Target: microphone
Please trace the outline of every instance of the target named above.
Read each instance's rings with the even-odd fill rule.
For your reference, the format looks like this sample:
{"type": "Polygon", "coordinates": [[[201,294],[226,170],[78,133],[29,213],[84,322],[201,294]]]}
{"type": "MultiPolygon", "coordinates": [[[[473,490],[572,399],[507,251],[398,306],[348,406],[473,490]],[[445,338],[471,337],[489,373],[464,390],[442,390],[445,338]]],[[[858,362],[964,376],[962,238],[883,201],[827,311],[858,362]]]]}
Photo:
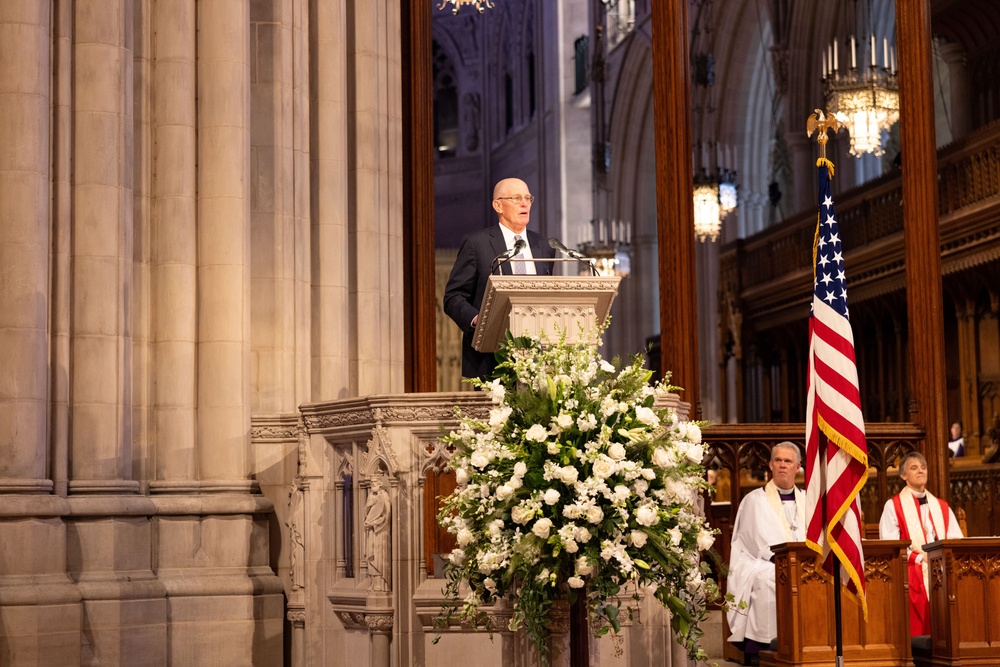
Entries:
{"type": "Polygon", "coordinates": [[[591,258],[576,250],[567,247],[556,238],[552,236],[548,242],[550,247],[560,251],[572,258],[584,261],[589,262],[591,258]]]}
{"type": "Polygon", "coordinates": [[[493,261],[491,265],[491,274],[495,272],[499,267],[503,263],[522,252],[526,246],[526,242],[522,237],[516,240],[514,247],[497,256],[493,261]]]}
{"type": "Polygon", "coordinates": [[[567,247],[555,237],[549,238],[549,246],[564,253],[570,257],[588,265],[595,276],[598,275],[594,259],[576,250],[567,247]]]}

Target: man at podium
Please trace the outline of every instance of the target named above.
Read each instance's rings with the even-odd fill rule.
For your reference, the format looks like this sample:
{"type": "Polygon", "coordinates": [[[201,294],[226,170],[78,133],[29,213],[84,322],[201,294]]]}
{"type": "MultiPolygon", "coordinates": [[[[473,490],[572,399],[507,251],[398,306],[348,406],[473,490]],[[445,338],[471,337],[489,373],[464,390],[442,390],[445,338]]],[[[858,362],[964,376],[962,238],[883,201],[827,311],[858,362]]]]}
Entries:
{"type": "Polygon", "coordinates": [[[493,371],[496,362],[493,354],[480,353],[471,346],[479,311],[491,273],[541,275],[551,274],[551,263],[524,261],[536,258],[553,258],[554,252],[539,234],[527,230],[534,199],[524,181],[509,177],[498,182],[494,188],[492,206],[498,217],[498,223],[467,235],[462,241],[446,287],[443,302],[445,312],[462,330],[463,377],[485,377],[493,371]]]}

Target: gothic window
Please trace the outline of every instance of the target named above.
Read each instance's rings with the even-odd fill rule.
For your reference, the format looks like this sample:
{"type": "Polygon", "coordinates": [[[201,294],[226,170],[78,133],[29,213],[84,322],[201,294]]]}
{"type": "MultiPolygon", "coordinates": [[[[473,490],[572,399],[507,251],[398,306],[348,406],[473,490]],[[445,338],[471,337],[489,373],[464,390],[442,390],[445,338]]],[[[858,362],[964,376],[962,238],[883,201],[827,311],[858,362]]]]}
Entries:
{"type": "Polygon", "coordinates": [[[349,473],[342,476],[343,485],[342,490],[342,537],[345,577],[351,578],[355,576],[354,565],[354,498],[353,475],[349,473]]]}
{"type": "Polygon", "coordinates": [[[574,94],[578,94],[584,91],[589,84],[588,75],[588,36],[584,35],[576,39],[574,44],[575,84],[574,89],[574,94]]]}
{"type": "Polygon", "coordinates": [[[452,62],[437,42],[433,42],[432,47],[434,90],[434,144],[438,157],[452,157],[456,156],[459,139],[459,97],[457,83],[452,62]]]}

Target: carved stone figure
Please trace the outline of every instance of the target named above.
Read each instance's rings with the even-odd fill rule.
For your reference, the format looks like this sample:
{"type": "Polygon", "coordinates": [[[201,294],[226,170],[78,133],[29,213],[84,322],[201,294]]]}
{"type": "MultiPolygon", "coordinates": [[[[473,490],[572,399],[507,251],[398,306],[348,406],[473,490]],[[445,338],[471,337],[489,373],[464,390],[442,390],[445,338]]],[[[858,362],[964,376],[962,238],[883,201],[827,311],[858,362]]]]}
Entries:
{"type": "Polygon", "coordinates": [[[391,502],[381,477],[372,480],[365,509],[365,522],[369,583],[369,590],[377,592],[387,592],[391,590],[391,502]]]}

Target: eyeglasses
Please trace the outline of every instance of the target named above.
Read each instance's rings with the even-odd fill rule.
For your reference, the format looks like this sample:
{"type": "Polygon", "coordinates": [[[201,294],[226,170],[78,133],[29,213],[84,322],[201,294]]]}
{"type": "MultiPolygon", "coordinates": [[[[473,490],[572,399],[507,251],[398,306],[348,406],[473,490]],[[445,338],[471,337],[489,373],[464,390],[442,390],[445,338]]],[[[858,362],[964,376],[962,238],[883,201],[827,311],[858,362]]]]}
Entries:
{"type": "Polygon", "coordinates": [[[520,204],[525,200],[529,205],[535,201],[535,197],[531,195],[519,195],[515,195],[503,197],[498,197],[495,199],[502,200],[510,200],[516,204],[520,204]]]}

